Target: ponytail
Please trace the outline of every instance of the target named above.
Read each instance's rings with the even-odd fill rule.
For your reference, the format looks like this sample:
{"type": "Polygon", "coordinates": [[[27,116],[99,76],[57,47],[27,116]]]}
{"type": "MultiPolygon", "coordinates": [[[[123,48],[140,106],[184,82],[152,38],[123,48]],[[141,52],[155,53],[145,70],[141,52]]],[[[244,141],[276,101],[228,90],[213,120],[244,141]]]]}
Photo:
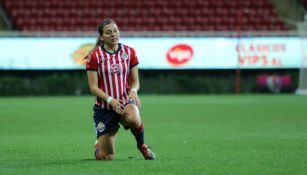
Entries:
{"type": "Polygon", "coordinates": [[[96,42],[96,43],[93,49],[90,51],[89,52],[84,58],[85,59],[89,58],[88,57],[92,52],[94,50],[98,47],[103,45],[103,42],[100,38],[100,36],[98,36],[96,42]]]}
{"type": "Polygon", "coordinates": [[[98,45],[99,46],[103,45],[103,41],[99,38],[101,37],[99,35],[98,38],[97,38],[95,46],[96,46],[95,49],[98,45]]]}

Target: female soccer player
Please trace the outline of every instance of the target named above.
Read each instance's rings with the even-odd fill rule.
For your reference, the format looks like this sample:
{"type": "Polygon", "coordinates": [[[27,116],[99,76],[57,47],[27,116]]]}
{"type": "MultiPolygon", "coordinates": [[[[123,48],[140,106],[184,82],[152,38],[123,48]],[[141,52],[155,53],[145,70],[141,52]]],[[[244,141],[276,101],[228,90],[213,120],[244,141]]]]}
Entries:
{"type": "Polygon", "coordinates": [[[138,59],[134,49],[126,45],[119,43],[120,36],[118,27],[114,21],[106,18],[98,27],[99,37],[97,44],[98,46],[88,55],[86,67],[89,85],[91,93],[97,97],[93,108],[94,112],[94,120],[97,136],[97,140],[95,146],[95,156],[97,160],[114,160],[116,135],[119,128],[119,124],[120,122],[127,130],[129,127],[137,142],[137,147],[140,151],[146,160],[152,160],[157,158],[144,142],[144,126],[141,120],[138,107],[142,105],[137,93],[140,86],[138,74],[138,59]]]}

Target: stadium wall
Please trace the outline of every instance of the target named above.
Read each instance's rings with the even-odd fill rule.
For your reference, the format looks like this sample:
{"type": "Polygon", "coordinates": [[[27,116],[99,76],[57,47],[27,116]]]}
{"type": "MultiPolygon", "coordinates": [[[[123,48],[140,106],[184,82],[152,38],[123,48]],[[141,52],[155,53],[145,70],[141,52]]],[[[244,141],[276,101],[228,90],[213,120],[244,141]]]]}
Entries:
{"type": "MultiPolygon", "coordinates": [[[[149,94],[187,94],[210,93],[235,93],[236,70],[241,69],[240,93],[282,92],[291,93],[296,89],[302,51],[307,52],[307,48],[301,48],[301,41],[306,42],[305,35],[301,36],[294,32],[278,33],[242,33],[240,38],[235,32],[219,33],[195,33],[191,36],[184,32],[174,33],[151,33],[147,32],[136,36],[131,33],[123,33],[123,41],[136,48],[140,61],[140,78],[142,86],[140,93],[149,94]],[[279,88],[280,82],[274,80],[282,80],[282,77],[289,77],[290,82],[279,88]],[[260,76],[268,77],[264,84],[257,81],[260,76]],[[278,86],[279,90],[272,90],[272,84],[278,86]],[[159,52],[152,53],[151,48],[157,48],[159,52]]],[[[14,33],[0,33],[1,56],[0,67],[0,96],[15,95],[85,95],[89,94],[83,58],[93,47],[96,37],[93,33],[50,33],[14,33]],[[23,49],[16,52],[16,46],[23,49]]]]}
{"type": "MultiPolygon", "coordinates": [[[[140,75],[141,87],[140,94],[230,94],[235,93],[235,86],[236,70],[152,70],[140,70],[140,75]]],[[[0,96],[13,96],[17,95],[21,96],[36,95],[88,95],[89,91],[87,81],[86,72],[81,70],[73,70],[67,71],[51,70],[19,71],[0,71],[0,96]]],[[[298,71],[297,69],[268,69],[264,70],[241,70],[241,93],[247,94],[256,93],[275,93],[269,88],[270,84],[260,85],[262,84],[257,83],[257,77],[262,76],[270,76],[274,75],[285,76],[290,76],[292,80],[291,84],[281,88],[279,92],[282,93],[293,93],[297,87],[298,71]]]]}

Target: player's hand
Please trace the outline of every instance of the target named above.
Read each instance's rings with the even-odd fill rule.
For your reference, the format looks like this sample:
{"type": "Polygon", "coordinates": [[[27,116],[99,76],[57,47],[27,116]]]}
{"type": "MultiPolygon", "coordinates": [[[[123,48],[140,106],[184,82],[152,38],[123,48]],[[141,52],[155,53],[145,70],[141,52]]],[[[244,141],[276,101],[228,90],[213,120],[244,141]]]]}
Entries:
{"type": "Polygon", "coordinates": [[[123,102],[125,101],[118,99],[112,99],[111,103],[110,104],[115,112],[116,112],[121,115],[123,114],[124,109],[123,102]]]}
{"type": "Polygon", "coordinates": [[[141,107],[141,102],[138,96],[136,91],[130,91],[129,94],[129,98],[134,100],[137,106],[140,107],[141,107]]]}

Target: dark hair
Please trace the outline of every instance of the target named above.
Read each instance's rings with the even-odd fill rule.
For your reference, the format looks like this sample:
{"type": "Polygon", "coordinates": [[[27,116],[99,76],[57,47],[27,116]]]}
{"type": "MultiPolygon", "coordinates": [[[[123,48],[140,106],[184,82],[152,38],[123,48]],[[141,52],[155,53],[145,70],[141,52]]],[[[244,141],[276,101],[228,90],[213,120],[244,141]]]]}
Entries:
{"type": "MultiPolygon", "coordinates": [[[[95,46],[89,53],[90,53],[96,48],[99,46],[103,45],[104,42],[100,39],[100,35],[102,35],[104,31],[103,31],[105,26],[111,23],[112,23],[116,24],[114,20],[110,19],[104,19],[98,26],[97,31],[98,29],[99,36],[97,38],[95,46]]],[[[88,54],[85,58],[84,56],[84,59],[87,59],[88,54]]]]}
{"type": "Polygon", "coordinates": [[[110,19],[106,19],[102,21],[103,22],[99,24],[98,28],[98,32],[101,36],[103,33],[104,27],[109,24],[112,23],[116,24],[114,20],[110,19]]]}
{"type": "Polygon", "coordinates": [[[98,36],[96,42],[95,46],[99,46],[103,45],[103,42],[100,38],[100,36],[98,36]]]}
{"type": "Polygon", "coordinates": [[[103,45],[103,41],[100,39],[100,35],[102,35],[104,31],[104,27],[109,24],[112,23],[116,24],[114,20],[110,19],[104,19],[99,25],[97,29],[99,34],[99,35],[96,41],[96,46],[98,46],[103,45]]]}

